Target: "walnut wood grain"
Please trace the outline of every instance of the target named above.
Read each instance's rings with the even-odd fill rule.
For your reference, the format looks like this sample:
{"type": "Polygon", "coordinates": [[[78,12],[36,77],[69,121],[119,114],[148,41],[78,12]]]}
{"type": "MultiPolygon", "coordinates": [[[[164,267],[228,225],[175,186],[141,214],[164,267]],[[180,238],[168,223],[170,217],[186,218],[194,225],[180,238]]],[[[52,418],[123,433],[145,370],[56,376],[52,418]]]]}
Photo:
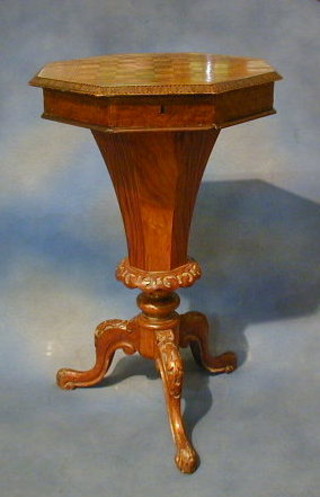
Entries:
{"type": "Polygon", "coordinates": [[[218,129],[240,122],[244,122],[274,113],[273,100],[274,82],[239,89],[215,95],[138,96],[114,97],[96,97],[48,89],[44,89],[44,118],[107,132],[148,131],[146,132],[166,130],[175,131],[181,130],[218,129]]]}
{"type": "Polygon", "coordinates": [[[197,193],[208,158],[219,132],[215,130],[203,131],[140,133],[129,133],[115,134],[92,131],[107,165],[117,196],[124,222],[128,248],[129,261],[131,266],[147,271],[165,271],[187,264],[187,251],[189,231],[197,193]]]}
{"type": "Polygon", "coordinates": [[[180,316],[177,312],[179,297],[173,290],[193,284],[202,274],[197,262],[188,258],[188,237],[197,193],[206,164],[221,128],[273,114],[274,82],[282,78],[271,66],[261,59],[190,53],[185,54],[134,54],[110,55],[47,64],[29,84],[42,87],[44,95],[44,118],[91,129],[110,173],[122,214],[127,239],[128,257],[119,264],[116,274],[118,279],[130,288],[139,288],[143,291],[136,300],[141,313],[130,321],[113,320],[105,321],[98,326],[95,334],[96,364],[86,372],[63,368],[57,375],[58,386],[66,390],[95,385],[101,381],[107,372],[116,350],[121,349],[128,354],[138,352],[145,358],[154,360],[162,377],[171,429],[176,448],[176,463],[181,472],[192,473],[200,460],[188,437],[181,412],[181,401],[184,367],[178,347],[190,346],[196,361],[212,373],[229,373],[237,367],[236,355],[230,351],[214,358],[208,350],[208,323],[205,316],[197,312],[189,312],[180,316]]]}
{"type": "Polygon", "coordinates": [[[121,132],[129,130],[185,130],[221,128],[274,113],[273,104],[274,82],[282,78],[271,66],[261,59],[196,53],[108,55],[77,60],[55,62],[46,65],[29,83],[44,88],[44,118],[104,131],[121,132]]]}

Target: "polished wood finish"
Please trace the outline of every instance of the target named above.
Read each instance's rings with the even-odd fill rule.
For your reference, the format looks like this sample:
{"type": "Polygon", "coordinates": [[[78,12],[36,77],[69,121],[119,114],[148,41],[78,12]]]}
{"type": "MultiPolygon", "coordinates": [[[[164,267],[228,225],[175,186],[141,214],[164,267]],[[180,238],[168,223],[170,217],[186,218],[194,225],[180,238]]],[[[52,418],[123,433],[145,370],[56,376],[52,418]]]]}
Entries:
{"type": "Polygon", "coordinates": [[[197,193],[204,170],[211,151],[219,132],[215,129],[205,131],[134,133],[103,133],[95,131],[93,133],[107,165],[117,196],[122,214],[127,238],[129,261],[132,266],[148,271],[165,271],[187,264],[187,244],[192,215],[197,193]]]}
{"type": "Polygon", "coordinates": [[[77,60],[59,61],[48,64],[32,79],[31,84],[37,86],[99,97],[106,97],[130,95],[172,95],[201,94],[217,94],[251,86],[257,86],[281,79],[280,75],[265,60],[248,57],[236,57],[223,55],[196,53],[153,53],[147,54],[136,54],[106,55],[77,60]]]}
{"type": "Polygon", "coordinates": [[[95,333],[96,362],[92,369],[85,371],[62,369],[57,373],[57,384],[65,390],[95,385],[101,381],[107,372],[116,350],[121,349],[127,354],[138,352],[145,358],[154,360],[162,378],[172,434],[177,449],[175,461],[181,472],[192,473],[197,467],[199,459],[187,434],[181,412],[181,400],[184,372],[184,367],[179,348],[190,346],[196,361],[211,373],[229,373],[237,367],[236,355],[229,351],[217,357],[210,356],[208,345],[208,321],[200,312],[176,313],[180,300],[174,290],[192,285],[201,275],[200,265],[188,256],[188,237],[197,193],[206,164],[221,128],[274,113],[273,104],[274,82],[282,78],[266,62],[258,59],[202,54],[131,54],[106,56],[48,64],[34,77],[30,84],[44,89],[44,118],[90,128],[105,161],[116,192],[124,223],[129,257],[121,261],[116,271],[116,277],[128,287],[143,290],[136,301],[142,313],[130,320],[107,320],[98,326],[95,333]]]}
{"type": "Polygon", "coordinates": [[[180,326],[181,330],[179,343],[181,347],[186,347],[190,345],[194,358],[197,363],[208,371],[215,374],[222,373],[231,373],[237,366],[237,358],[233,352],[226,352],[218,356],[214,357],[209,353],[209,344],[208,340],[209,334],[209,326],[208,321],[205,315],[198,312],[192,311],[181,316],[180,326]]]}
{"type": "Polygon", "coordinates": [[[47,65],[31,80],[30,84],[44,88],[44,118],[104,131],[151,130],[175,129],[176,130],[221,128],[274,113],[273,104],[273,96],[274,82],[282,78],[274,68],[261,59],[197,53],[187,54],[147,54],[109,55],[78,60],[55,62],[47,65]]]}
{"type": "Polygon", "coordinates": [[[86,127],[104,132],[108,131],[113,132],[142,131],[181,130],[218,129],[275,113],[273,106],[273,97],[274,83],[270,82],[260,86],[237,89],[224,94],[192,96],[188,95],[174,96],[157,96],[147,97],[143,96],[133,97],[95,97],[75,94],[48,89],[44,89],[44,118],[60,122],[86,127]]]}
{"type": "Polygon", "coordinates": [[[102,322],[97,328],[95,334],[96,362],[92,369],[84,371],[63,368],[57,372],[57,383],[62,389],[70,390],[75,388],[92,386],[101,382],[108,370],[116,350],[121,349],[127,354],[138,352],[145,358],[154,359],[162,377],[172,435],[177,449],[175,460],[178,467],[182,472],[191,473],[197,468],[199,458],[187,434],[181,412],[181,400],[184,372],[183,361],[179,351],[179,346],[184,347],[190,345],[198,363],[212,373],[231,373],[236,367],[237,361],[234,353],[228,352],[216,357],[211,356],[208,349],[208,324],[205,316],[197,312],[190,312],[180,316],[175,311],[179,304],[179,296],[173,292],[155,291],[151,293],[143,293],[138,296],[137,302],[142,312],[135,318],[129,321],[113,320],[102,322]]]}
{"type": "Polygon", "coordinates": [[[201,277],[202,273],[200,265],[193,259],[189,258],[186,264],[169,271],[148,271],[139,269],[135,267],[131,266],[128,259],[123,259],[118,266],[116,272],[116,278],[129,288],[138,288],[146,292],[153,292],[157,290],[173,291],[179,288],[192,286],[195,281],[201,277]]]}

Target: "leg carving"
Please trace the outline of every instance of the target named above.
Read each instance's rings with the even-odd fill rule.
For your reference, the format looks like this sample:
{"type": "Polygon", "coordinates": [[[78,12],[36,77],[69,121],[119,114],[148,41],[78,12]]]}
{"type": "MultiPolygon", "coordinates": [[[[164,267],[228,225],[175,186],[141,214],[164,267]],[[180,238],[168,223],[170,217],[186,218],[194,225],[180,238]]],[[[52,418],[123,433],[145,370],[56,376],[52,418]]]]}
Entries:
{"type": "Polygon", "coordinates": [[[57,374],[57,385],[63,389],[69,390],[78,387],[86,387],[95,385],[102,381],[110,366],[116,350],[122,348],[126,354],[133,354],[137,351],[135,336],[135,332],[128,329],[127,325],[128,321],[116,320],[109,320],[101,323],[97,326],[95,333],[96,362],[93,368],[87,371],[79,371],[71,369],[60,369],[57,374]]]}
{"type": "Polygon", "coordinates": [[[163,381],[170,424],[173,438],[177,447],[177,452],[175,460],[178,467],[183,473],[191,473],[196,470],[198,463],[198,456],[186,434],[184,423],[181,413],[181,396],[184,372],[182,359],[177,346],[174,341],[174,334],[172,330],[156,331],[156,339],[158,352],[156,360],[157,368],[158,366],[163,381]]]}
{"type": "Polygon", "coordinates": [[[195,361],[200,365],[212,373],[229,373],[235,370],[237,366],[237,356],[232,352],[227,352],[218,356],[214,357],[210,355],[208,343],[208,334],[209,328],[207,318],[202,314],[198,312],[189,312],[181,315],[180,326],[180,346],[183,347],[190,345],[195,361]]]}

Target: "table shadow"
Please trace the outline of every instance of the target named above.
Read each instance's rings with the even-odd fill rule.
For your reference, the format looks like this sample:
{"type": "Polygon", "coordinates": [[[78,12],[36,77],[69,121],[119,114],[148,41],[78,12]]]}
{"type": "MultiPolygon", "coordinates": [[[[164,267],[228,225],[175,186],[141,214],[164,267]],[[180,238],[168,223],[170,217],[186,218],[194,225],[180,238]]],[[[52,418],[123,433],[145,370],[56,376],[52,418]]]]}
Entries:
{"type": "MultiPolygon", "coordinates": [[[[316,311],[320,301],[320,205],[311,201],[260,180],[228,181],[202,183],[194,216],[189,248],[190,253],[200,262],[203,269],[203,279],[188,291],[190,310],[198,310],[206,314],[211,326],[210,345],[212,353],[221,353],[227,350],[233,350],[238,354],[239,368],[245,362],[248,354],[248,342],[244,334],[249,324],[307,316],[316,311]]],[[[212,406],[212,395],[208,385],[209,377],[204,374],[193,379],[193,391],[202,392],[202,406],[197,406],[192,392],[185,389],[186,403],[185,418],[190,431],[212,406]]]]}
{"type": "MultiPolygon", "coordinates": [[[[211,351],[216,354],[230,349],[237,353],[240,367],[246,360],[248,353],[248,342],[245,336],[246,329],[250,324],[299,317],[315,312],[320,300],[320,205],[260,180],[209,182],[202,184],[194,216],[189,248],[190,254],[200,262],[203,269],[203,278],[193,287],[179,293],[188,298],[190,310],[196,310],[206,313],[211,326],[210,343],[211,351]]],[[[210,376],[193,365],[191,356],[187,352],[184,392],[185,409],[184,416],[189,434],[212,407],[213,400],[209,385],[210,376]]],[[[159,378],[151,361],[123,358],[117,364],[111,376],[105,379],[102,385],[110,385],[136,374],[145,374],[152,379],[159,378]]]]}

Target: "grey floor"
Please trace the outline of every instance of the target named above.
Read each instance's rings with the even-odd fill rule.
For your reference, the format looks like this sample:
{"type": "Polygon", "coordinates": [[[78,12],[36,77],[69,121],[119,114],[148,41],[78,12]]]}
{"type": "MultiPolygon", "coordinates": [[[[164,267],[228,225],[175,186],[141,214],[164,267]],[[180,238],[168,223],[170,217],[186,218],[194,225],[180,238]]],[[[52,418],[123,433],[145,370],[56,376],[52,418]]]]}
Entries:
{"type": "Polygon", "coordinates": [[[1,65],[1,276],[0,497],[110,497],[147,495],[241,497],[320,497],[320,377],[319,373],[320,289],[319,45],[320,5],[316,0],[240,0],[236,2],[201,1],[72,1],[2,0],[0,7],[1,65]],[[54,385],[55,371],[62,366],[88,368],[93,362],[93,329],[102,319],[134,316],[136,292],[127,290],[113,279],[114,266],[125,253],[125,242],[115,197],[99,153],[88,131],[39,120],[42,108],[40,91],[25,84],[45,62],[109,53],[149,51],[202,51],[264,57],[286,77],[276,88],[278,115],[222,131],[208,166],[199,196],[191,235],[190,252],[204,267],[204,278],[192,288],[181,292],[181,311],[195,309],[207,313],[212,327],[211,347],[218,352],[233,348],[239,355],[240,367],[233,375],[210,377],[196,367],[187,351],[185,355],[187,370],[184,392],[185,418],[202,463],[193,476],[181,475],[175,468],[161,384],[152,363],[137,356],[125,357],[119,352],[110,375],[100,387],[64,393],[54,385]]]}

